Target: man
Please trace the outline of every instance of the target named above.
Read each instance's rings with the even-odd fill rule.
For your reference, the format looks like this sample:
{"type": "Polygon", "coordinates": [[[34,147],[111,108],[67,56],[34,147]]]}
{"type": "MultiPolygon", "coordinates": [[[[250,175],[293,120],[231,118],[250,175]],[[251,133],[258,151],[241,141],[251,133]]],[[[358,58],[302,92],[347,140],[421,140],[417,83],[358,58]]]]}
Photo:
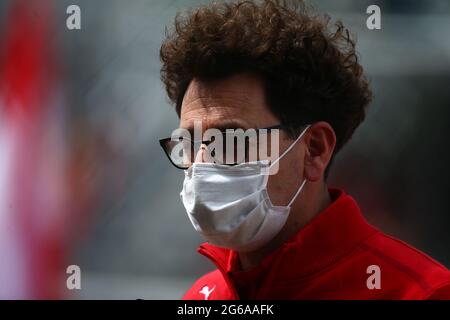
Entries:
{"type": "Polygon", "coordinates": [[[195,149],[192,140],[162,139],[161,143],[172,162],[186,174],[181,197],[192,224],[208,242],[200,246],[199,252],[212,260],[218,269],[200,278],[185,295],[187,299],[450,299],[450,273],[446,268],[407,244],[383,234],[365,221],[355,200],[342,190],[327,188],[326,177],[333,157],[348,141],[365,116],[366,108],[371,100],[371,92],[355,53],[355,44],[341,23],[330,25],[328,17],[314,14],[300,1],[288,4],[280,1],[266,0],[261,2],[217,3],[205,6],[176,19],[174,32],[169,35],[161,47],[162,79],[180,118],[180,128],[191,133],[200,121],[203,132],[211,128],[229,129],[279,128],[279,156],[247,160],[230,163],[217,163],[211,156],[207,139],[200,139],[201,148],[195,149]],[[181,144],[184,151],[194,150],[194,154],[176,159],[173,151],[181,144]],[[279,167],[267,178],[261,172],[275,164],[279,167]]]}

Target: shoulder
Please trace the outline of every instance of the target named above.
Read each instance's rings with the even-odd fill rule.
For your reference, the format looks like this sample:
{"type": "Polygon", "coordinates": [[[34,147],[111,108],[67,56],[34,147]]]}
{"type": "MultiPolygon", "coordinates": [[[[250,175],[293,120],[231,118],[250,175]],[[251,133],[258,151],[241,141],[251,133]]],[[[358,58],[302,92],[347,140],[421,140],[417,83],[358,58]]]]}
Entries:
{"type": "Polygon", "coordinates": [[[427,297],[425,298],[428,300],[450,300],[450,282],[449,282],[441,287],[440,287],[435,290],[427,297]]]}
{"type": "Polygon", "coordinates": [[[220,271],[217,269],[213,271],[206,274],[199,278],[183,296],[183,300],[205,300],[228,299],[232,299],[232,294],[228,287],[228,286],[220,271]]]}
{"type": "Polygon", "coordinates": [[[365,241],[363,244],[363,249],[374,263],[379,265],[384,283],[389,285],[406,299],[425,299],[436,294],[440,297],[446,294],[448,299],[450,299],[450,273],[447,268],[416,248],[402,241],[379,232],[365,241]]]}

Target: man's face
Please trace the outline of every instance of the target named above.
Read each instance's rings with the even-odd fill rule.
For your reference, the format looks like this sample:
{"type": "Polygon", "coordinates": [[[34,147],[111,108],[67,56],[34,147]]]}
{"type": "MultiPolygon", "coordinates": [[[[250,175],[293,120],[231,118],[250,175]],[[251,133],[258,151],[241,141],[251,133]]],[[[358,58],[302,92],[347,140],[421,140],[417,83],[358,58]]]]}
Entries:
{"type": "MultiPolygon", "coordinates": [[[[228,128],[233,129],[240,128],[244,130],[252,128],[256,129],[270,127],[276,125],[280,122],[269,109],[265,98],[263,81],[259,78],[248,74],[239,74],[221,80],[209,81],[202,81],[195,79],[190,83],[183,100],[180,115],[180,128],[191,130],[194,128],[194,122],[201,121],[203,131],[211,128],[224,129],[228,128]]],[[[279,169],[277,173],[269,177],[268,190],[273,205],[287,205],[299,186],[299,181],[303,180],[303,157],[305,150],[304,144],[301,139],[279,162],[279,169]]],[[[284,131],[280,129],[279,140],[279,153],[282,154],[293,142],[284,131]]],[[[200,163],[203,158],[201,153],[205,151],[200,149],[195,161],[200,163]]]]}

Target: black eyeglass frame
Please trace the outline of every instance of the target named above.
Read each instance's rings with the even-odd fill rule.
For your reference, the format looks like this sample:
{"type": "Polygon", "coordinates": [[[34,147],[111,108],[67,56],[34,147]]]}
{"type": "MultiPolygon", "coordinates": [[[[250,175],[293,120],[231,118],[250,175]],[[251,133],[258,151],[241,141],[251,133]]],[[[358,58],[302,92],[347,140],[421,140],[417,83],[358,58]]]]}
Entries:
{"type": "MultiPolygon", "coordinates": [[[[164,138],[159,140],[160,145],[164,151],[164,152],[173,166],[174,166],[178,169],[184,170],[188,169],[185,167],[181,167],[174,163],[166,148],[166,144],[168,141],[172,141],[172,138],[168,137],[169,138],[164,138]]],[[[259,128],[254,130],[260,131],[258,130],[275,130],[273,129],[287,130],[287,128],[281,124],[276,125],[264,128],[259,128]]],[[[205,144],[207,146],[212,142],[211,140],[205,141],[200,140],[196,141],[192,140],[190,141],[193,147],[195,147],[194,144],[197,143],[205,144]]],[[[239,163],[227,164],[223,163],[226,165],[230,166],[234,166],[238,164],[239,163]]],[[[225,132],[227,131],[222,131],[223,134],[227,133],[225,132]]]]}

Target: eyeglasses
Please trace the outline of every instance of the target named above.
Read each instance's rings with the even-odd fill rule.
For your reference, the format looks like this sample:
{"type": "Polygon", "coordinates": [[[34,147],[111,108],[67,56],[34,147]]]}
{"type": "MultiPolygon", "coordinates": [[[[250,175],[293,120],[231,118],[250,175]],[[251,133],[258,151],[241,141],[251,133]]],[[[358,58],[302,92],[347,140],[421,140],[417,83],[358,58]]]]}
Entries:
{"type": "Polygon", "coordinates": [[[220,131],[208,140],[193,140],[186,136],[181,136],[177,138],[165,138],[159,140],[160,144],[170,161],[176,168],[186,170],[195,162],[196,157],[202,145],[207,152],[203,152],[203,162],[217,163],[231,166],[250,161],[258,160],[259,152],[263,147],[267,153],[271,146],[271,142],[267,137],[267,133],[275,129],[287,130],[283,125],[279,124],[267,128],[251,129],[245,131],[241,129],[228,129],[224,131],[220,131]]]}

